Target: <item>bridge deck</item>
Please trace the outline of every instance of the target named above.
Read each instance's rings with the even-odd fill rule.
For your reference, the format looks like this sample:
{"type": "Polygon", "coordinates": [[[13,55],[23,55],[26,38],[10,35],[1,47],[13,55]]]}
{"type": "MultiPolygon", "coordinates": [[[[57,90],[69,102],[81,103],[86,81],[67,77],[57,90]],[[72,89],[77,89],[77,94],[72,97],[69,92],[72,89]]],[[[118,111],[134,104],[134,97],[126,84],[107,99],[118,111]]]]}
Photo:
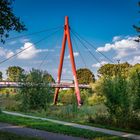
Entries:
{"type": "MultiPolygon", "coordinates": [[[[72,83],[54,83],[42,84],[44,83],[38,84],[32,84],[30,83],[26,84],[18,82],[0,82],[0,88],[22,88],[24,86],[33,87],[38,86],[47,87],[47,86],[55,88],[73,88],[76,86],[72,83]]],[[[79,84],[79,88],[90,88],[90,86],[85,84],[79,84]]]]}

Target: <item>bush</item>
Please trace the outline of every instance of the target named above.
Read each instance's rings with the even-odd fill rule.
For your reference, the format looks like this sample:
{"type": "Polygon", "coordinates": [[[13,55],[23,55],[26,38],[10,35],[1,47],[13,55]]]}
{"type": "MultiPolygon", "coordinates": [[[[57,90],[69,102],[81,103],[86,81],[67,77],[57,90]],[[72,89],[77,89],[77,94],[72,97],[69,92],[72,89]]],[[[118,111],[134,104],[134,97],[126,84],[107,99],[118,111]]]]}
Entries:
{"type": "Polygon", "coordinates": [[[120,75],[110,78],[112,77],[107,77],[105,78],[103,83],[102,84],[102,89],[104,96],[105,94],[106,100],[105,105],[107,106],[108,110],[110,116],[108,117],[115,123],[121,125],[127,126],[127,121],[134,117],[133,116],[133,112],[131,102],[131,98],[128,89],[128,83],[127,79],[120,75]]]}
{"type": "Polygon", "coordinates": [[[93,94],[91,90],[92,89],[81,89],[80,91],[81,99],[84,105],[88,104],[88,98],[92,96],[93,94]]]}
{"type": "Polygon", "coordinates": [[[92,97],[91,95],[88,99],[88,105],[92,105],[91,106],[96,104],[100,104],[104,103],[106,98],[105,97],[102,91],[102,87],[103,79],[101,78],[97,80],[94,84],[90,84],[90,85],[92,89],[92,94],[93,92],[92,97]]]}
{"type": "Polygon", "coordinates": [[[25,83],[20,90],[22,104],[21,108],[25,111],[29,109],[46,109],[47,101],[50,102],[49,99],[50,101],[50,96],[51,90],[49,86],[48,87],[48,82],[45,76],[45,80],[44,77],[45,74],[46,76],[46,72],[34,69],[32,69],[29,74],[25,75],[24,83],[25,83]]]}
{"type": "Polygon", "coordinates": [[[59,101],[63,103],[65,105],[77,103],[76,98],[76,96],[73,89],[68,89],[70,90],[63,90],[60,92],[59,101]]]}
{"type": "Polygon", "coordinates": [[[90,97],[88,99],[88,105],[92,106],[98,104],[104,103],[105,101],[105,97],[100,95],[98,95],[95,93],[90,97]]]}
{"type": "Polygon", "coordinates": [[[129,91],[131,98],[132,96],[132,101],[131,101],[133,105],[133,109],[137,115],[140,113],[140,64],[136,64],[133,68],[131,68],[129,75],[129,91]]]}
{"type": "MultiPolygon", "coordinates": [[[[136,114],[134,110],[134,105],[135,107],[134,100],[134,96],[138,99],[135,95],[132,90],[130,90],[132,87],[132,85],[130,88],[130,79],[127,78],[121,75],[118,75],[113,77],[107,76],[100,79],[98,81],[94,87],[95,92],[97,92],[97,96],[95,93],[91,99],[89,97],[89,101],[93,100],[95,97],[95,99],[101,96],[101,97],[105,96],[105,104],[107,108],[108,114],[103,114],[99,112],[96,116],[89,118],[89,121],[96,123],[112,125],[118,127],[136,129],[140,128],[139,127],[140,120],[136,114]],[[132,95],[133,93],[133,97],[132,95]]],[[[134,83],[134,79],[132,83],[135,84],[134,88],[137,84],[134,83]]],[[[138,90],[138,87],[135,88],[138,90]]],[[[137,76],[136,76],[137,78],[139,77],[137,76]]],[[[96,102],[96,100],[93,101],[96,102]]]]}

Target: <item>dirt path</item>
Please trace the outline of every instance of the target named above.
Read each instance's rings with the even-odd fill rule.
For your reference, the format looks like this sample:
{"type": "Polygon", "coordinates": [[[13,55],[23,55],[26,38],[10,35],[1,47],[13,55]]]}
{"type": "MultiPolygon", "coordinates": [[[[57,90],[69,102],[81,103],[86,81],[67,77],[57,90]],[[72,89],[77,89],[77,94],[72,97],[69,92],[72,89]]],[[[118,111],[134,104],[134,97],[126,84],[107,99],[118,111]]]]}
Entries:
{"type": "Polygon", "coordinates": [[[83,138],[74,137],[61,134],[54,133],[41,130],[33,129],[20,126],[13,125],[5,123],[1,123],[0,121],[0,131],[3,131],[17,134],[18,135],[31,137],[35,137],[40,138],[46,140],[87,140],[83,138]]]}
{"type": "Polygon", "coordinates": [[[91,126],[76,124],[77,123],[72,123],[61,121],[50,119],[38,117],[27,115],[22,114],[13,112],[3,111],[3,113],[11,115],[25,117],[29,118],[38,119],[40,120],[53,122],[58,124],[67,125],[65,126],[70,126],[78,128],[86,129],[88,130],[100,132],[112,135],[115,135],[121,137],[128,138],[136,140],[140,140],[140,135],[133,134],[125,132],[118,131],[112,130],[101,128],[91,126]]]}

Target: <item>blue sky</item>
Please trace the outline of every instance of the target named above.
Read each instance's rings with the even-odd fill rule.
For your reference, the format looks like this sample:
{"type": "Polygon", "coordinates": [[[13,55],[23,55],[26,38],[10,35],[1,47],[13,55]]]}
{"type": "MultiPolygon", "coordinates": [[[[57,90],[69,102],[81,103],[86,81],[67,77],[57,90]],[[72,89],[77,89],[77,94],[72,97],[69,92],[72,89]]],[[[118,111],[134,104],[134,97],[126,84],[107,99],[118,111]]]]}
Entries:
{"type": "MultiPolygon", "coordinates": [[[[138,0],[16,0],[13,4],[14,13],[21,18],[24,22],[28,30],[28,31],[21,33],[22,34],[30,33],[42,30],[43,29],[56,27],[64,24],[64,18],[66,15],[69,16],[70,24],[71,28],[77,32],[83,37],[90,42],[93,43],[97,50],[100,51],[116,62],[117,58],[121,60],[121,62],[127,61],[133,64],[137,63],[140,59],[139,54],[140,53],[139,44],[133,41],[137,34],[132,27],[133,24],[137,24],[140,20],[140,16],[138,13],[139,8],[137,5],[138,0]]],[[[33,43],[48,35],[51,32],[47,32],[32,36],[24,37],[14,40],[10,40],[5,43],[7,44],[0,44],[1,60],[2,60],[29,46],[29,45],[33,45],[31,48],[19,56],[12,59],[0,65],[3,72],[9,65],[17,65],[22,66],[25,70],[29,70],[33,67],[36,68],[40,68],[46,70],[52,74],[56,78],[57,73],[57,69],[59,62],[59,56],[61,45],[63,30],[62,30],[53,36],[36,45],[33,43]],[[40,67],[40,64],[47,53],[48,55],[42,66],[40,67]]],[[[86,66],[92,70],[95,74],[100,64],[93,59],[88,52],[82,47],[77,40],[77,43],[86,63],[86,66]]],[[[71,68],[69,61],[68,53],[68,49],[66,49],[65,59],[64,66],[63,75],[62,79],[72,79],[71,68]]],[[[73,41],[73,47],[75,54],[75,59],[77,68],[84,67],[84,65],[81,59],[78,51],[75,46],[73,41]]],[[[108,63],[108,61],[96,52],[90,48],[94,55],[99,58],[102,64],[108,63]]],[[[17,33],[13,32],[9,35],[12,37],[19,35],[21,35],[17,33]]]]}

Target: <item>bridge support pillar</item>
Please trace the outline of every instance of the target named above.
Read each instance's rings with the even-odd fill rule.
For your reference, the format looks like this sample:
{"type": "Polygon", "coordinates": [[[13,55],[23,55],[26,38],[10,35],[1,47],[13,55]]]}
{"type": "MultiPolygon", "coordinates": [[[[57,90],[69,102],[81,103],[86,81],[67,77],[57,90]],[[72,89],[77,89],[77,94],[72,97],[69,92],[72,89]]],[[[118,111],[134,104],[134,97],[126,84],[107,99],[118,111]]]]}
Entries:
{"type": "MultiPolygon", "coordinates": [[[[57,80],[58,84],[60,83],[62,71],[64,56],[65,52],[66,40],[68,41],[68,45],[70,56],[70,61],[72,66],[72,70],[74,81],[75,88],[75,92],[77,100],[78,107],[79,106],[81,106],[81,100],[79,86],[76,73],[76,67],[73,53],[72,44],[70,34],[70,29],[69,25],[68,16],[66,16],[65,19],[64,32],[61,51],[60,57],[60,61],[58,71],[58,75],[57,80]]],[[[54,104],[57,104],[59,89],[61,88],[56,88],[55,91],[54,100],[54,104]]]]}

